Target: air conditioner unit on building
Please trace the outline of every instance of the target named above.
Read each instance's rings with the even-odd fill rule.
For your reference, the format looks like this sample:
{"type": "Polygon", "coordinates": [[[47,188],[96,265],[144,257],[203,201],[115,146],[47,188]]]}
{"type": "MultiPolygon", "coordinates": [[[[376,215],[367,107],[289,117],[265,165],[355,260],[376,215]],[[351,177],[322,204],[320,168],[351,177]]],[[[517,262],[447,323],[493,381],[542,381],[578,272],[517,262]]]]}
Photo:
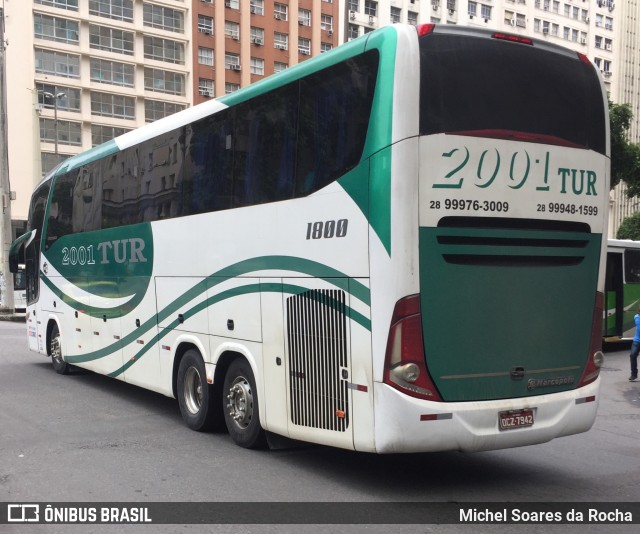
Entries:
{"type": "Polygon", "coordinates": [[[586,45],[587,41],[585,38],[582,38],[580,41],[580,42],[582,45],[586,45]]]}
{"type": "Polygon", "coordinates": [[[350,20],[355,20],[355,12],[353,11],[349,11],[349,16],[350,20]]]}
{"type": "Polygon", "coordinates": [[[278,44],[274,45],[276,49],[282,50],[286,50],[286,45],[285,45],[278,44]]]}
{"type": "Polygon", "coordinates": [[[373,24],[374,22],[374,18],[371,14],[369,17],[369,24],[373,24]]]}
{"type": "Polygon", "coordinates": [[[327,33],[330,37],[331,36],[333,35],[333,30],[328,30],[327,33]]]}
{"type": "Polygon", "coordinates": [[[450,9],[448,13],[449,13],[450,16],[453,16],[455,12],[455,10],[451,9],[450,9]]]}
{"type": "Polygon", "coordinates": [[[239,39],[239,35],[237,34],[232,34],[232,39],[238,41],[239,39]]]}
{"type": "Polygon", "coordinates": [[[299,50],[300,54],[303,55],[310,55],[310,52],[306,50],[299,50]]]}
{"type": "Polygon", "coordinates": [[[515,26],[516,24],[516,20],[512,18],[512,19],[509,20],[510,25],[515,26]]]}
{"type": "Polygon", "coordinates": [[[610,44],[606,44],[605,46],[606,50],[611,51],[612,49],[612,45],[610,44]]]}
{"type": "Polygon", "coordinates": [[[275,15],[274,13],[274,18],[277,20],[282,20],[282,16],[281,15],[276,13],[275,15]]]}
{"type": "Polygon", "coordinates": [[[263,45],[263,40],[260,38],[255,38],[251,41],[256,45],[259,46],[263,45]]]}
{"type": "Polygon", "coordinates": [[[239,71],[241,70],[241,66],[238,64],[232,64],[231,66],[231,70],[239,71]]]}
{"type": "Polygon", "coordinates": [[[231,7],[231,2],[230,0],[226,0],[225,3],[225,7],[231,7]]]}
{"type": "Polygon", "coordinates": [[[547,28],[543,28],[542,31],[543,34],[547,34],[549,33],[549,29],[547,28]]]}

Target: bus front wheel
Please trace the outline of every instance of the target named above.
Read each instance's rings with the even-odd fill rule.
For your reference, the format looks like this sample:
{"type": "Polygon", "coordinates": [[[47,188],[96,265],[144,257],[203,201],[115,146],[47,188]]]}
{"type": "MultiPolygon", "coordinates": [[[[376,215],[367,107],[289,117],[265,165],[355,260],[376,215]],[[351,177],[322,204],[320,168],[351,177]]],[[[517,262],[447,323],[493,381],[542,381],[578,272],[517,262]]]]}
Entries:
{"type": "Polygon", "coordinates": [[[61,337],[58,325],[54,323],[51,332],[49,340],[49,352],[54,370],[59,374],[64,375],[68,374],[71,366],[63,360],[61,342],[61,337]]]}
{"type": "Polygon", "coordinates": [[[266,437],[259,420],[259,407],[255,380],[249,363],[242,357],[232,362],[225,376],[223,389],[224,395],[223,401],[225,405],[224,412],[225,423],[231,437],[236,444],[242,447],[251,449],[264,447],[266,443],[266,437]]]}
{"type": "Polygon", "coordinates": [[[214,419],[213,415],[212,388],[207,384],[205,366],[199,351],[190,348],[184,354],[179,364],[177,380],[177,395],[182,418],[190,429],[198,431],[205,431],[212,428],[214,419]]]}

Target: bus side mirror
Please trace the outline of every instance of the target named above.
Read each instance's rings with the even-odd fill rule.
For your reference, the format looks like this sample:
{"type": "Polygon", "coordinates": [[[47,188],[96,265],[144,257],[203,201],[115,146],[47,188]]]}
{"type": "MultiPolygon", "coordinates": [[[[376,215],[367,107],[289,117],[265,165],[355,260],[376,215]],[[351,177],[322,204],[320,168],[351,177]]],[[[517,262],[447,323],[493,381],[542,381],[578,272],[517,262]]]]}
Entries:
{"type": "Polygon", "coordinates": [[[37,231],[33,230],[24,234],[15,240],[11,245],[9,252],[9,269],[11,273],[15,274],[19,272],[19,266],[24,263],[24,255],[25,248],[33,239],[37,231]]]}

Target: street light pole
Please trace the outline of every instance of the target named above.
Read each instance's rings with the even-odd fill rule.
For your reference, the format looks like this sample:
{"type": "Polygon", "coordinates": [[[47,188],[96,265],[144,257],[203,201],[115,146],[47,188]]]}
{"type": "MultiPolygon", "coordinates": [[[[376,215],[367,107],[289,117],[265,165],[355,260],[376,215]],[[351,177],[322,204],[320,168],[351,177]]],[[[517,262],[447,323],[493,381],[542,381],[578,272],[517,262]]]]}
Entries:
{"type": "Polygon", "coordinates": [[[54,145],[54,152],[57,157],[58,154],[58,100],[67,95],[63,92],[59,92],[54,95],[54,94],[46,91],[42,91],[43,96],[46,98],[52,99],[54,104],[54,132],[55,136],[54,145]]]}

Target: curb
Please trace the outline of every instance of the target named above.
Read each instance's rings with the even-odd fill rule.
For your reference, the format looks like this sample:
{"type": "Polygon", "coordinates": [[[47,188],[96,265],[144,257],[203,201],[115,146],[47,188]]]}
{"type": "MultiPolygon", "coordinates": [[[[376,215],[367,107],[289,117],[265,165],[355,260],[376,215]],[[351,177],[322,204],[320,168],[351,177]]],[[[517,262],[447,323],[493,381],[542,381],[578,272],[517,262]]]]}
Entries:
{"type": "Polygon", "coordinates": [[[10,314],[0,313],[0,322],[18,322],[25,323],[26,321],[26,314],[21,313],[15,314],[10,314]]]}

